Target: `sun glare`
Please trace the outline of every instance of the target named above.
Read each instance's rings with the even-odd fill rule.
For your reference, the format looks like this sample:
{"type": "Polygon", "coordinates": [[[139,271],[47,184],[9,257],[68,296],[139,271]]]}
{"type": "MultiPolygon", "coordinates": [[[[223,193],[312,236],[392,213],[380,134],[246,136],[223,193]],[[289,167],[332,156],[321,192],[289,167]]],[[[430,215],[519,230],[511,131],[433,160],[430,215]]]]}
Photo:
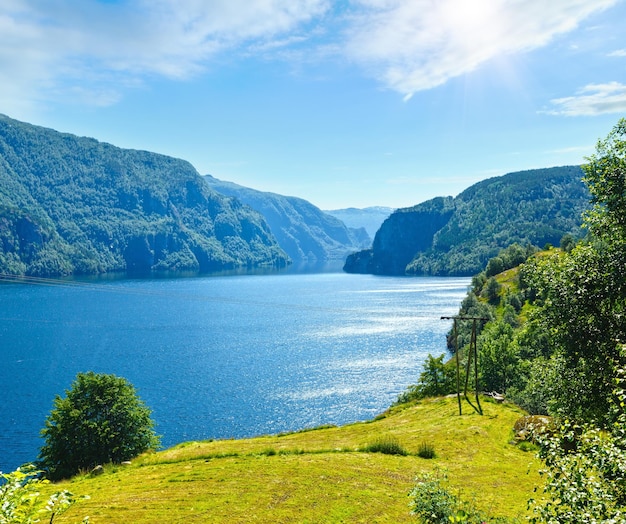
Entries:
{"type": "Polygon", "coordinates": [[[486,44],[494,44],[501,26],[499,2],[492,0],[448,0],[440,3],[440,17],[442,26],[450,38],[459,45],[471,51],[477,51],[486,44]]]}

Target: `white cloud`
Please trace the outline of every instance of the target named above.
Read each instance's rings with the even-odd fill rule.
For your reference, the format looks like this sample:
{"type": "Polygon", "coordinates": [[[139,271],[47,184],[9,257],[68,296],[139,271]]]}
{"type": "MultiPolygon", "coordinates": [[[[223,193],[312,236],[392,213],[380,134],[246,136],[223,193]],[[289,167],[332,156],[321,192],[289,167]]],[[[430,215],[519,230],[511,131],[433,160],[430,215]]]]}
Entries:
{"type": "Polygon", "coordinates": [[[515,0],[406,0],[360,0],[360,4],[367,9],[355,16],[353,26],[349,29],[348,50],[352,57],[369,68],[371,72],[385,84],[409,98],[413,93],[438,86],[455,77],[471,71],[481,64],[498,56],[535,49],[548,43],[557,35],[571,30],[592,13],[613,6],[617,0],[599,0],[592,2],[585,0],[526,0],[522,2],[515,0]]]}
{"type": "Polygon", "coordinates": [[[626,57],[626,49],[618,49],[620,50],[616,50],[608,54],[609,57],[626,57]]]}
{"type": "Polygon", "coordinates": [[[549,114],[567,116],[593,116],[603,114],[618,113],[622,113],[626,112],[626,85],[616,82],[611,82],[606,84],[591,84],[584,87],[574,96],[555,99],[551,100],[554,109],[542,112],[549,114]]]}
{"type": "Polygon", "coordinates": [[[307,60],[346,56],[387,87],[409,98],[417,91],[433,88],[474,69],[483,63],[498,56],[537,48],[546,44],[558,34],[572,30],[588,15],[616,4],[617,0],[524,0],[353,0],[339,3],[325,0],[128,0],[117,2],[98,0],[2,0],[0,11],[0,110],[11,108],[12,116],[21,117],[14,109],[50,99],[102,105],[115,103],[129,86],[140,85],[153,75],[183,80],[200,73],[225,52],[241,56],[259,54],[306,64],[307,60]]]}
{"type": "Polygon", "coordinates": [[[102,3],[97,0],[46,0],[4,0],[0,6],[0,76],[12,82],[3,81],[0,87],[0,100],[3,106],[26,106],[47,98],[68,98],[80,92],[80,100],[91,100],[99,104],[114,103],[120,97],[120,89],[138,83],[149,74],[173,78],[186,78],[202,71],[216,53],[248,44],[267,43],[280,38],[328,10],[328,0],[220,0],[208,2],[201,0],[129,0],[125,2],[102,3]]]}

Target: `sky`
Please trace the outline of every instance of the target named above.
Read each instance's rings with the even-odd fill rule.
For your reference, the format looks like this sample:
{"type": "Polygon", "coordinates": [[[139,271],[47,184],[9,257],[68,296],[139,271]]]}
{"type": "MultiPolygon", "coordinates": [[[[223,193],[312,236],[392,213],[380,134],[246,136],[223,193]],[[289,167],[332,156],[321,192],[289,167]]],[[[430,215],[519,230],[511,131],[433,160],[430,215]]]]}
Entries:
{"type": "Polygon", "coordinates": [[[0,7],[0,112],[22,121],[104,141],[120,147],[152,151],[188,160],[199,172],[263,191],[304,198],[322,209],[377,206],[408,207],[437,196],[454,196],[479,180],[521,170],[583,163],[626,112],[626,0],[2,0],[0,7]]]}

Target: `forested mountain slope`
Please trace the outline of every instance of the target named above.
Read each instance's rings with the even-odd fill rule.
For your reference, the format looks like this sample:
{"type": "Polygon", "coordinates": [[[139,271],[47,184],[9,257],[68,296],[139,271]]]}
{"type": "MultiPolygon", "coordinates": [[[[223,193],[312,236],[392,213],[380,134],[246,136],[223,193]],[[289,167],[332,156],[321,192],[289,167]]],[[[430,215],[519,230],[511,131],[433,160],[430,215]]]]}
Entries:
{"type": "Polygon", "coordinates": [[[467,189],[456,197],[439,197],[409,208],[399,209],[386,220],[376,234],[372,249],[361,251],[349,256],[344,267],[346,272],[394,275],[409,274],[448,275],[472,275],[480,272],[488,260],[504,248],[514,243],[542,246],[549,244],[557,245],[565,234],[581,237],[581,212],[589,207],[589,194],[582,180],[582,169],[578,166],[565,166],[512,173],[480,182],[467,189]]]}
{"type": "Polygon", "coordinates": [[[149,152],[123,149],[89,138],[83,138],[20,122],[0,114],[0,272],[41,276],[102,273],[115,271],[142,272],[157,270],[189,270],[202,272],[242,267],[267,266],[284,266],[289,261],[260,215],[234,199],[227,198],[211,190],[188,162],[149,152]]]}
{"type": "Polygon", "coordinates": [[[230,182],[219,180],[207,174],[204,178],[211,188],[222,194],[235,197],[259,212],[264,216],[280,245],[294,262],[323,262],[331,260],[343,260],[350,252],[371,245],[371,240],[365,229],[349,229],[341,220],[324,212],[304,199],[255,190],[230,182]]]}

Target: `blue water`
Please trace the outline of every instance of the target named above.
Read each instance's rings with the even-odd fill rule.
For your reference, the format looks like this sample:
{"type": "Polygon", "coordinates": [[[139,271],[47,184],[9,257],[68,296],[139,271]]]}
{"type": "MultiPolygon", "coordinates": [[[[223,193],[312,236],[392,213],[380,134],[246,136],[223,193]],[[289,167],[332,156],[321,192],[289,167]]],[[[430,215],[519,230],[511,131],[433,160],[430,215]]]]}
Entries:
{"type": "Polygon", "coordinates": [[[36,458],[42,442],[39,434],[56,395],[64,395],[78,372],[92,370],[125,377],[136,387],[142,400],[151,408],[164,448],[186,440],[251,436],[368,419],[385,410],[409,384],[415,383],[428,352],[438,355],[445,351],[445,335],[451,325],[439,317],[457,313],[470,281],[464,278],[399,278],[337,273],[318,273],[105,281],[101,282],[69,282],[64,285],[1,284],[0,293],[0,471],[7,471],[36,458]]]}

